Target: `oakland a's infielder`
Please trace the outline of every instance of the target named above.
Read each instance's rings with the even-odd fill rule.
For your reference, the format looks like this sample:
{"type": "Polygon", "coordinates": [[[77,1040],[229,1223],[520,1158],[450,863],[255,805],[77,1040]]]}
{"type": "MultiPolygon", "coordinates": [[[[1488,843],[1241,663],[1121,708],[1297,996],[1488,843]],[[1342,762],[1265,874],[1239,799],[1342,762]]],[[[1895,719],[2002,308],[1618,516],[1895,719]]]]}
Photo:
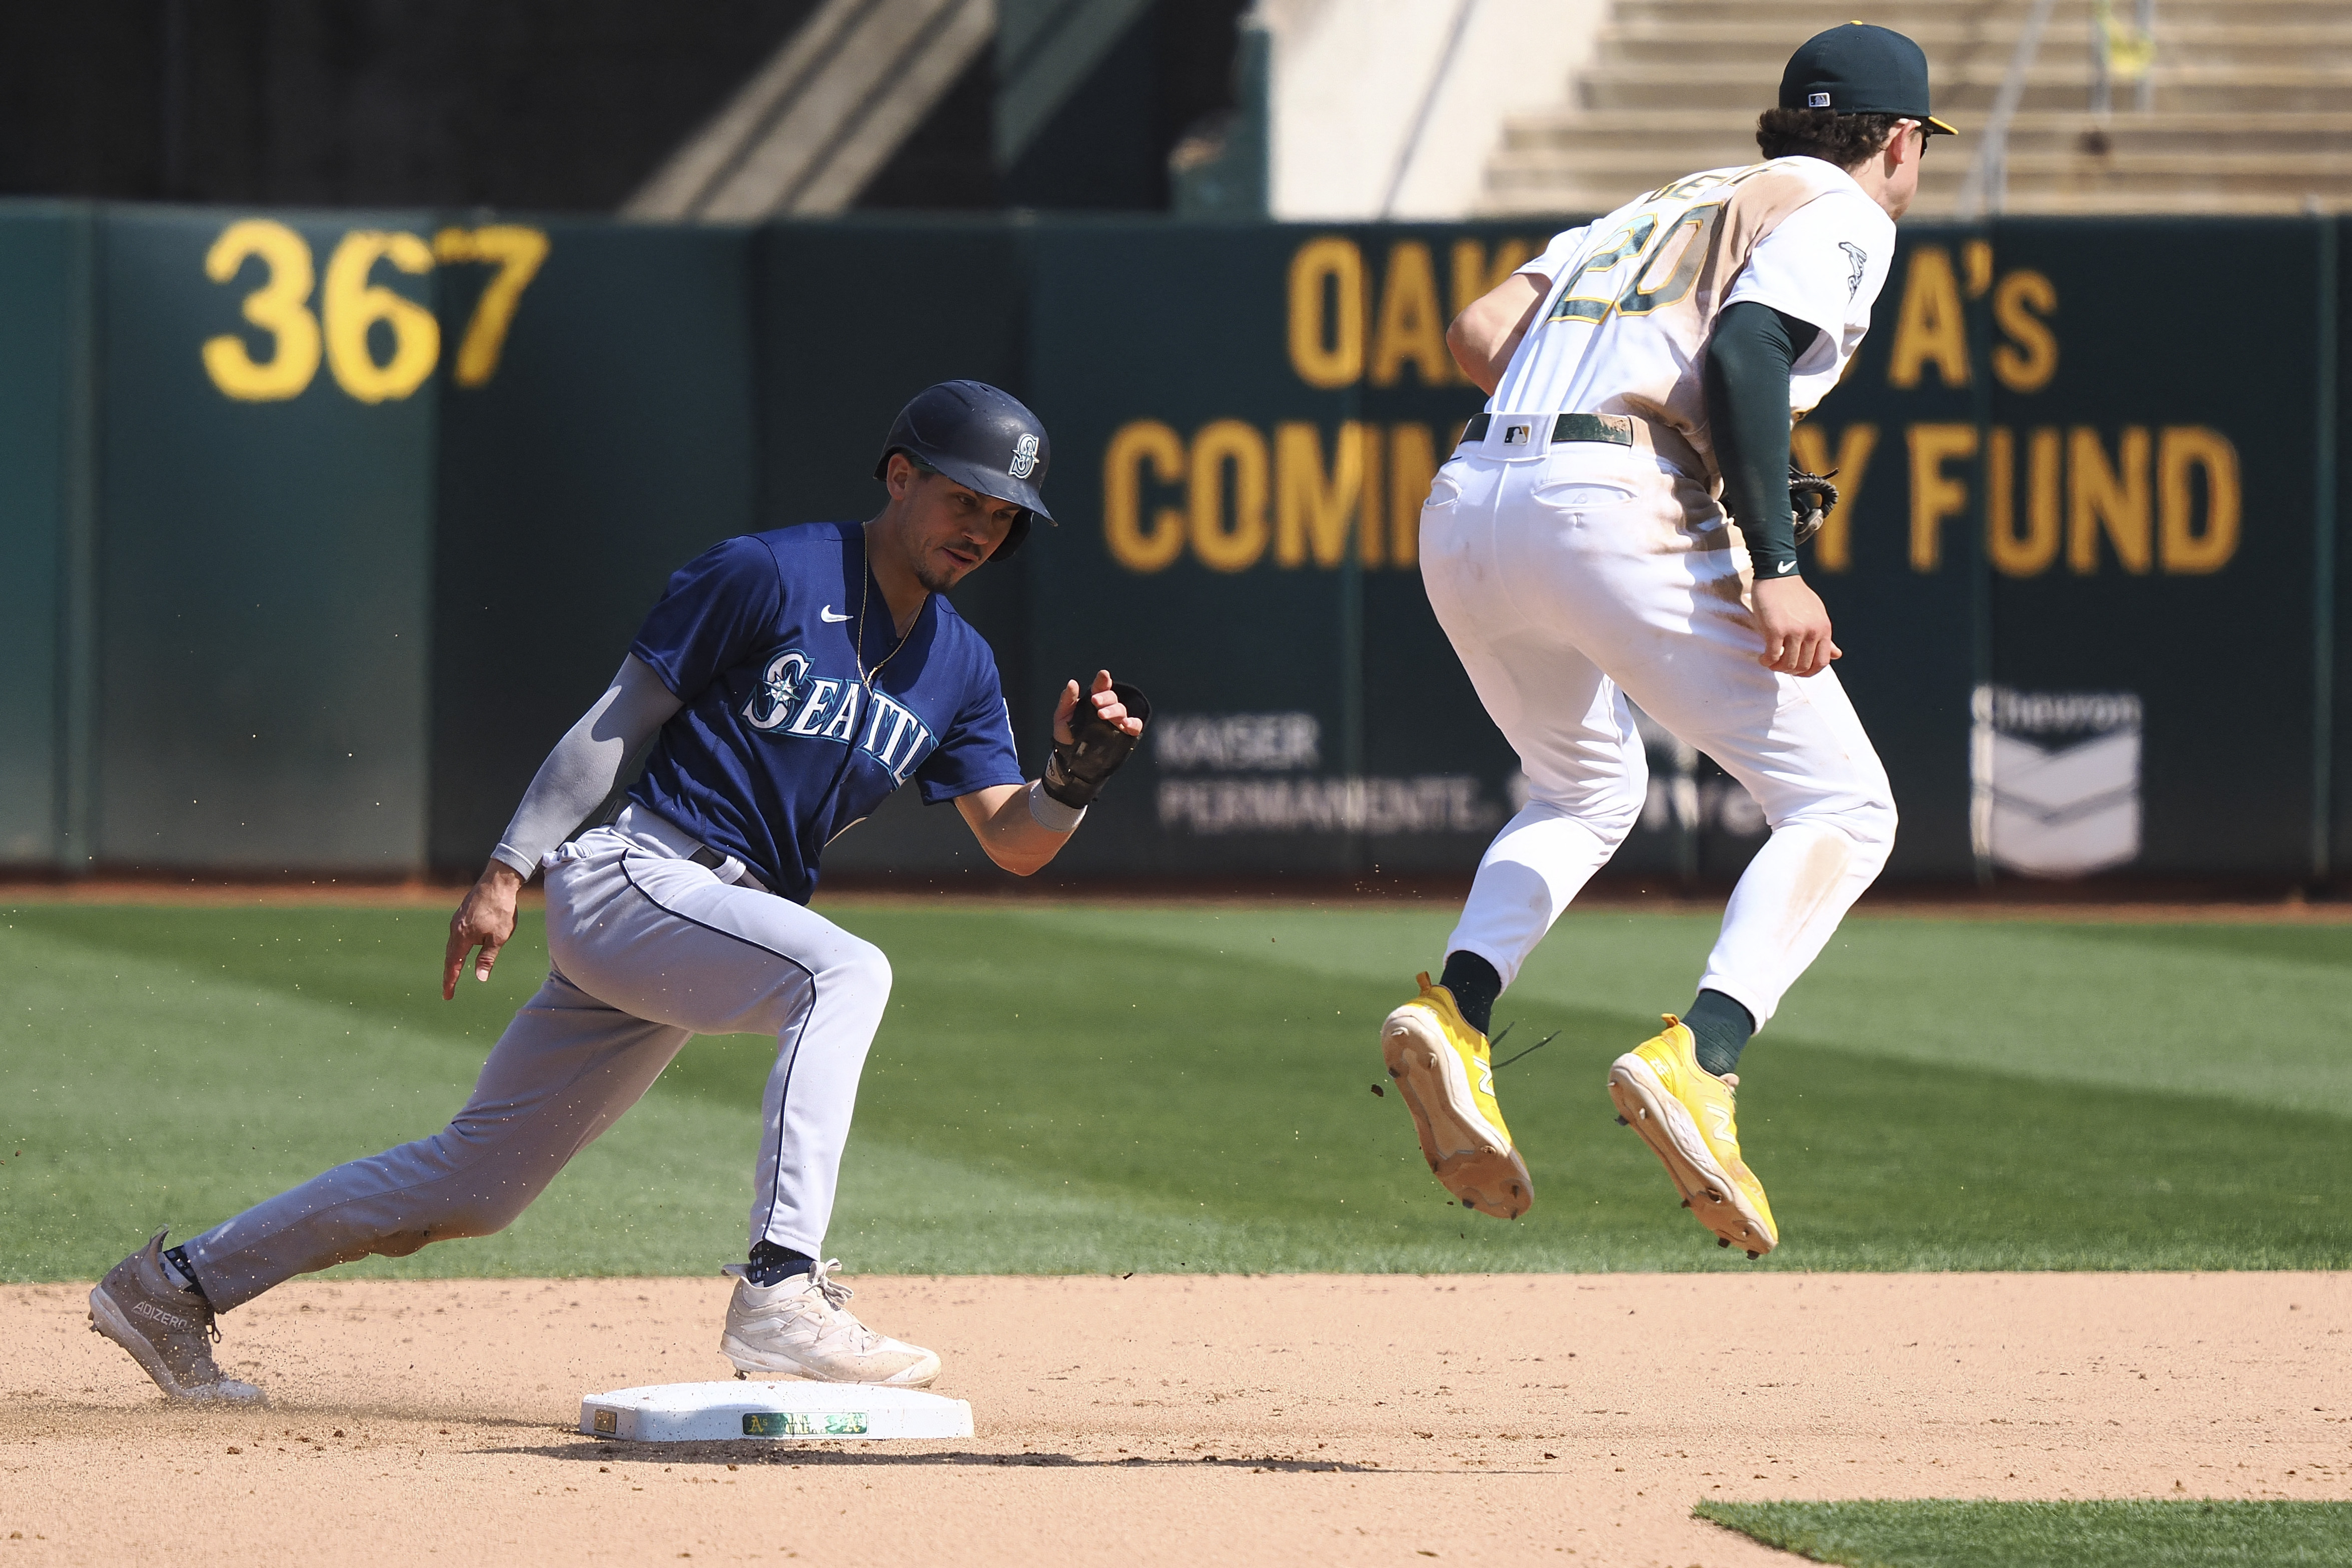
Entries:
{"type": "Polygon", "coordinates": [[[123,1345],[172,1396],[250,1404],[260,1390],[223,1375],[208,1349],[214,1317],[293,1276],[372,1254],[405,1255],[432,1241],[498,1232],[639,1097],[694,1033],[773,1032],[780,1050],[766,1090],[749,1237],[719,1348],[743,1373],[919,1385],[938,1374],[937,1354],[866,1329],[821,1255],[862,1064],[883,1013],[892,977],[882,952],[807,909],[824,846],[911,778],[930,803],[952,799],[993,862],[1024,875],[1051,861],[1141,731],[1147,705],[1105,672],[1060,694],[1052,760],[1041,781],[1023,781],[992,650],[940,596],[974,569],[1019,547],[1036,516],[1049,451],[1035,415],[996,388],[956,381],[925,390],[897,418],[877,470],[889,500],[867,524],[806,524],[723,541],[675,573],[609,689],[552,751],[450,926],[443,993],[452,998],[469,953],[483,980],[513,931],[519,889],[544,863],[551,974],[490,1053],[472,1098],[442,1133],[331,1170],[166,1252],[162,1232],[110,1272],[89,1296],[92,1327],[123,1345]],[[616,820],[565,841],[612,789],[646,741],[655,746],[616,820]]]}
{"type": "Polygon", "coordinates": [[[1486,1033],[1494,1000],[1580,888],[1610,858],[1641,811],[1647,770],[1627,700],[1723,765],[1759,802],[1773,831],[1738,883],[1690,1012],[1613,1063],[1609,1088],[1619,1111],[1661,1158],[1686,1205],[1722,1242],[1760,1256],[1779,1239],[1763,1187],[1741,1159],[1732,1109],[1738,1056],[1886,861],[1896,821],[1885,772],[1828,663],[1840,656],[1822,603],[1799,575],[1788,464],[1790,422],[1832,389],[1866,332],[1928,134],[1950,129],[1930,117],[1926,57],[1902,35],[1856,23],[1816,36],[1797,50],[1757,134],[1765,162],[1696,173],[1554,240],[1544,254],[1462,314],[1448,337],[1458,361],[1491,398],[1434,482],[1421,519],[1420,562],[1430,601],[1490,715],[1518,753],[1531,797],[1484,855],[1438,984],[1389,1015],[1382,1043],[1433,1170],[1465,1206],[1509,1218],[1529,1207],[1532,1185],[1495,1101],[1486,1033]]]}

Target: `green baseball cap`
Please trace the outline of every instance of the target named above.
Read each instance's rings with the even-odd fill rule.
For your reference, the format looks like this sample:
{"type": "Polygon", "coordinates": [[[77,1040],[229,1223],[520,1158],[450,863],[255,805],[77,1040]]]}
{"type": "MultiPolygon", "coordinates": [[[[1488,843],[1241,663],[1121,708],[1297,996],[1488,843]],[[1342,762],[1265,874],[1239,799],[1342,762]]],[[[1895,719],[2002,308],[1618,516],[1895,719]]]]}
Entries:
{"type": "Polygon", "coordinates": [[[1927,133],[1956,134],[1952,127],[1930,115],[1927,59],[1917,44],[1899,32],[1856,21],[1820,33],[1803,43],[1790,58],[1780,87],[1779,106],[1787,109],[1826,109],[1841,114],[1885,113],[1918,120],[1927,133]]]}

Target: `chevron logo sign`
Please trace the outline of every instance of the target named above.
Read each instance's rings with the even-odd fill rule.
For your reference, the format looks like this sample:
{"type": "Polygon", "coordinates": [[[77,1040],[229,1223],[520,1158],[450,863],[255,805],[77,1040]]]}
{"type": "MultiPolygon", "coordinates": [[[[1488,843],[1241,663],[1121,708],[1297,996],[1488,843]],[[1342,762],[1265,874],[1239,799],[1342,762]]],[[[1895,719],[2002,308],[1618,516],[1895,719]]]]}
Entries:
{"type": "Polygon", "coordinates": [[[1971,766],[1971,836],[1978,858],[2019,874],[2049,878],[2073,878],[2129,862],[2140,853],[2143,706],[2133,693],[2037,693],[1989,685],[1977,687],[1972,697],[1971,766]]]}

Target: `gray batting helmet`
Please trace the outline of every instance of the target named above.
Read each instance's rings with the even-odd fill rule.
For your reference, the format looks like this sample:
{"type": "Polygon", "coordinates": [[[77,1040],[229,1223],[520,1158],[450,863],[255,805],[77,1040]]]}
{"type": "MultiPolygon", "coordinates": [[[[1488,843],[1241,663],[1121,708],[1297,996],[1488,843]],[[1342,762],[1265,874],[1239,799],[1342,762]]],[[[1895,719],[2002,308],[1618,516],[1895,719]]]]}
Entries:
{"type": "Polygon", "coordinates": [[[917,394],[897,415],[876,468],[877,478],[886,476],[890,455],[898,451],[977,492],[1024,508],[992,559],[1007,558],[1026,539],[1032,515],[1053,520],[1038,495],[1050,458],[1050,447],[1041,421],[1019,401],[1001,390],[976,381],[960,380],[935,384],[917,394]]]}

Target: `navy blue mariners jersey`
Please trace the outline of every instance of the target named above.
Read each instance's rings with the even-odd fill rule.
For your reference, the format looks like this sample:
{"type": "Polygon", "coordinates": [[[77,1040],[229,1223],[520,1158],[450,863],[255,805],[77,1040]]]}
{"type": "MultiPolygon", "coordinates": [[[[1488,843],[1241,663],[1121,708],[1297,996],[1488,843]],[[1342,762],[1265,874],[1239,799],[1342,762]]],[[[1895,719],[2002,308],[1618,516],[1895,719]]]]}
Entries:
{"type": "Polygon", "coordinates": [[[803,904],[815,890],[822,848],[912,778],[929,804],[1023,779],[992,649],[940,594],[930,594],[900,646],[880,586],[870,581],[859,524],[812,523],[726,540],[677,570],[630,648],[685,705],[665,726],[630,798],[754,870],[773,892],[803,904]],[[860,634],[870,686],[861,683],[852,637],[860,634]]]}

